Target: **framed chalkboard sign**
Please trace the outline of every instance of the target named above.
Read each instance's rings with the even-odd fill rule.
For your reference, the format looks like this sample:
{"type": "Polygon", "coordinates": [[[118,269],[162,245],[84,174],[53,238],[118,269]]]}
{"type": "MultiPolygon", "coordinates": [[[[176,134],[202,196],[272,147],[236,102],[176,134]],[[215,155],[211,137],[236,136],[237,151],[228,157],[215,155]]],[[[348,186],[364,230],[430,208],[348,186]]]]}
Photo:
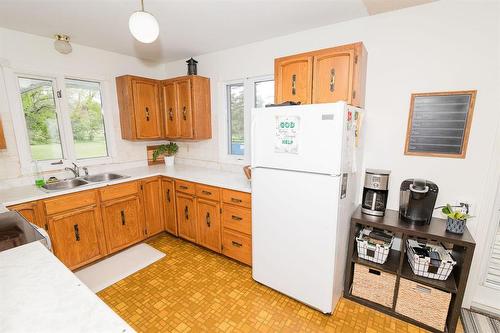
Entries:
{"type": "Polygon", "coordinates": [[[465,158],[468,140],[473,114],[476,91],[439,92],[431,93],[418,93],[412,94],[411,100],[406,139],[405,150],[406,155],[432,156],[437,157],[465,158]]]}

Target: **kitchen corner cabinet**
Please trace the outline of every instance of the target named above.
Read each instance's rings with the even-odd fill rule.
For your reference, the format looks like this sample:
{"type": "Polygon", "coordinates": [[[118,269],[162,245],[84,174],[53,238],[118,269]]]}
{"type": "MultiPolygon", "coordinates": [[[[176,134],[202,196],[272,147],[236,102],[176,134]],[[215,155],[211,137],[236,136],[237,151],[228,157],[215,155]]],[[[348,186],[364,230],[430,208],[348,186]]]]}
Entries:
{"type": "Polygon", "coordinates": [[[162,178],[162,188],[163,196],[162,196],[164,216],[164,226],[166,231],[178,237],[178,231],[176,215],[175,195],[174,182],[172,179],[166,178],[162,178]]]}
{"type": "Polygon", "coordinates": [[[159,84],[157,80],[127,75],[116,78],[116,84],[119,108],[120,112],[120,119],[122,138],[129,140],[151,140],[163,138],[162,121],[160,110],[159,84]]]}
{"type": "Polygon", "coordinates": [[[345,100],[348,104],[360,107],[364,107],[365,84],[367,53],[362,42],[351,44],[275,59],[275,103],[280,103],[288,101],[299,102],[303,104],[329,103],[345,100]]]}
{"type": "Polygon", "coordinates": [[[25,218],[25,219],[41,228],[43,228],[47,231],[49,230],[47,222],[46,222],[44,210],[39,201],[32,201],[34,202],[29,202],[11,206],[7,207],[10,211],[16,211],[25,218]]]}
{"type": "Polygon", "coordinates": [[[197,140],[210,139],[212,135],[211,128],[210,82],[208,78],[197,76],[186,76],[162,81],[161,86],[161,101],[164,121],[165,137],[168,139],[180,139],[197,140]]]}
{"type": "Polygon", "coordinates": [[[144,212],[144,231],[146,237],[150,237],[163,231],[164,231],[162,202],[161,197],[162,185],[160,177],[156,177],[150,178],[141,181],[141,187],[144,212]]]}

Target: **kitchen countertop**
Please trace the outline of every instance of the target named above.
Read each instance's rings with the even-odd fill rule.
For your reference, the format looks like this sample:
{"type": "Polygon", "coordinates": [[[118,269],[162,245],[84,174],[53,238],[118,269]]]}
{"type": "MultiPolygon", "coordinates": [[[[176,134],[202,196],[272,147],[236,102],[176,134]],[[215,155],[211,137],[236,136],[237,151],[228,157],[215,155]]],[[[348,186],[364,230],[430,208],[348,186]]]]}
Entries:
{"type": "Polygon", "coordinates": [[[126,178],[107,182],[93,183],[68,190],[59,191],[47,193],[32,185],[13,187],[0,191],[0,212],[3,207],[31,201],[38,200],[70,193],[112,185],[129,181],[139,179],[155,176],[165,176],[229,189],[251,193],[250,183],[245,177],[243,171],[239,173],[207,168],[183,165],[177,165],[170,167],[163,165],[158,165],[154,166],[147,166],[128,169],[122,169],[114,171],[107,171],[128,176],[130,176],[126,178]]]}
{"type": "Polygon", "coordinates": [[[0,332],[135,332],[128,324],[116,314],[39,242],[33,242],[0,253],[0,332]]]}

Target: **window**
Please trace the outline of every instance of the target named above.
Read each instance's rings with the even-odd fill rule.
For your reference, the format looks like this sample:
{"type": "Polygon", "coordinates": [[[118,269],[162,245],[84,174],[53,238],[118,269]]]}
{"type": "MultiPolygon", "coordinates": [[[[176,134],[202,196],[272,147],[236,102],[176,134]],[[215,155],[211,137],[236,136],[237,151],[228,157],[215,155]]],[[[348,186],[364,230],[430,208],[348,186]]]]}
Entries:
{"type": "Polygon", "coordinates": [[[259,108],[274,102],[274,81],[272,77],[268,77],[249,78],[228,83],[224,85],[225,89],[226,111],[225,122],[222,133],[227,139],[221,147],[221,152],[224,160],[231,161],[239,161],[248,162],[249,158],[249,153],[248,151],[250,135],[249,129],[251,108],[259,108]]]}
{"type": "Polygon", "coordinates": [[[108,156],[101,99],[100,86],[99,82],[93,82],[70,79],[66,79],[65,82],[73,137],[75,148],[75,154],[77,159],[83,159],[108,156]]]}
{"type": "Polygon", "coordinates": [[[52,78],[25,75],[16,76],[20,97],[20,106],[24,119],[20,118],[16,127],[16,136],[23,141],[19,146],[24,171],[30,170],[30,161],[38,161],[42,170],[47,170],[59,168],[61,163],[54,164],[54,162],[65,161],[85,160],[84,164],[101,163],[109,156],[109,149],[107,141],[102,99],[101,82],[60,77],[52,78]]]}

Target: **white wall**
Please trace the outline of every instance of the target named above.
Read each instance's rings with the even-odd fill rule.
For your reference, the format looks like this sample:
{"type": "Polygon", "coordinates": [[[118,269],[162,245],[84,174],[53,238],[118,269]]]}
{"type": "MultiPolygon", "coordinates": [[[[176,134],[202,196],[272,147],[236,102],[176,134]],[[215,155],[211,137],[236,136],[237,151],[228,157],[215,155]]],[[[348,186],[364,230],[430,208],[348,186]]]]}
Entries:
{"type": "MultiPolygon", "coordinates": [[[[115,81],[115,77],[124,74],[133,74],[156,78],[164,78],[163,65],[150,63],[132,57],[74,44],[72,53],[64,56],[53,49],[53,39],[45,38],[16,31],[0,28],[0,66],[4,67],[6,73],[11,71],[44,75],[62,74],[66,75],[92,79],[101,79],[106,80],[104,102],[105,112],[111,112],[116,155],[112,161],[118,163],[123,162],[146,161],[145,143],[134,143],[122,140],[120,129],[115,81]]],[[[6,97],[4,79],[0,70],[0,116],[2,120],[6,136],[8,149],[0,152],[0,179],[7,179],[20,176],[19,160],[12,122],[11,112],[19,112],[20,110],[12,110],[6,97]]],[[[7,85],[13,77],[6,77],[7,85]]]]}
{"type": "MultiPolygon", "coordinates": [[[[406,178],[419,177],[435,181],[440,188],[438,204],[463,200],[472,203],[475,219],[470,220],[469,227],[478,243],[466,304],[470,301],[473,289],[477,284],[479,261],[485,250],[484,243],[485,235],[493,207],[493,200],[490,189],[497,185],[499,177],[499,166],[491,163],[500,120],[499,87],[499,7],[496,1],[450,1],[442,0],[435,3],[355,20],[251,44],[214,53],[197,56],[199,74],[211,77],[214,137],[211,141],[188,145],[189,151],[184,146],[181,152],[182,156],[202,160],[219,161],[217,117],[223,109],[218,90],[224,81],[273,73],[273,58],[362,40],[368,51],[368,65],[366,94],[365,143],[364,167],[392,169],[388,207],[397,210],[400,183],[406,178]],[[466,159],[411,157],[403,154],[410,98],[410,93],[478,89],[477,98],[466,159]]],[[[167,76],[183,75],[186,67],[184,61],[165,64],[167,76]]]]}

